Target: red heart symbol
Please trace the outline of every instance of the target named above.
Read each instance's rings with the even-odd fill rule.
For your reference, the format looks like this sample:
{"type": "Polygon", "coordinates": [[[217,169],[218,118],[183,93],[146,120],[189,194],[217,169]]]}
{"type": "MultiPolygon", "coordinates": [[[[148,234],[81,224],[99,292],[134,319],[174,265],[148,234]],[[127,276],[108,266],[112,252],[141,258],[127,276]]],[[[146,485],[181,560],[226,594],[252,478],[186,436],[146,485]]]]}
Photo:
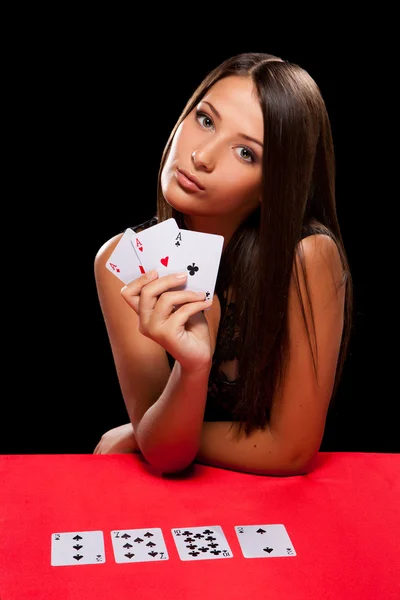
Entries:
{"type": "Polygon", "coordinates": [[[169,257],[166,257],[161,259],[161,263],[166,267],[167,267],[169,259],[169,257]]]}
{"type": "Polygon", "coordinates": [[[143,251],[143,247],[142,246],[138,248],[140,249],[138,250],[143,251]]]}

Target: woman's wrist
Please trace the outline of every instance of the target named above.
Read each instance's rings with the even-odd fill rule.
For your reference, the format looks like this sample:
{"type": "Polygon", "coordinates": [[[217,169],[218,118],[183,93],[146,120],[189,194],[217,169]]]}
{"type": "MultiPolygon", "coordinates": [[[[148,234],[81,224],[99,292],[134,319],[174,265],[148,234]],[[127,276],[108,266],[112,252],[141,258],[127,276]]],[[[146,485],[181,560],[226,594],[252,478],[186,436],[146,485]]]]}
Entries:
{"type": "Polygon", "coordinates": [[[200,365],[194,369],[187,369],[183,368],[181,364],[177,362],[177,367],[178,365],[180,377],[190,380],[200,380],[206,379],[208,380],[210,373],[212,365],[212,360],[202,365],[200,365]]]}

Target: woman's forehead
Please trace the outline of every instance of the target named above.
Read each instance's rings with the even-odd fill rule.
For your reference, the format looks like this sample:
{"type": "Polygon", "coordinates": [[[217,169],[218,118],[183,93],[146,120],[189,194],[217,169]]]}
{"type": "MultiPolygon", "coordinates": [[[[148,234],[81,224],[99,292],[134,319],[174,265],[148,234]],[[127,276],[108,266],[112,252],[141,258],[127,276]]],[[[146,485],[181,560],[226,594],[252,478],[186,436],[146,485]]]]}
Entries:
{"type": "Polygon", "coordinates": [[[260,131],[263,131],[263,116],[256,88],[252,80],[248,77],[230,76],[216,82],[208,91],[202,99],[203,103],[210,103],[220,115],[223,121],[235,123],[240,126],[240,131],[249,135],[260,135],[260,131]],[[245,127],[248,131],[243,131],[245,127]]]}

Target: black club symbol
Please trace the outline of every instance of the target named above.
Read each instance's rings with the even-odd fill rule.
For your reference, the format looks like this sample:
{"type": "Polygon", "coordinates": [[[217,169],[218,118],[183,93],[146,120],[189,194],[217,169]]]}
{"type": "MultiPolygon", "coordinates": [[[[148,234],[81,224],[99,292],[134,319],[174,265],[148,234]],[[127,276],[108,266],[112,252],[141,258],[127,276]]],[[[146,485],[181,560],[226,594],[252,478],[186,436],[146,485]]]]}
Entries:
{"type": "Polygon", "coordinates": [[[187,268],[189,272],[189,273],[192,277],[199,269],[196,265],[195,267],[195,263],[192,263],[192,265],[188,265],[187,268]]]}

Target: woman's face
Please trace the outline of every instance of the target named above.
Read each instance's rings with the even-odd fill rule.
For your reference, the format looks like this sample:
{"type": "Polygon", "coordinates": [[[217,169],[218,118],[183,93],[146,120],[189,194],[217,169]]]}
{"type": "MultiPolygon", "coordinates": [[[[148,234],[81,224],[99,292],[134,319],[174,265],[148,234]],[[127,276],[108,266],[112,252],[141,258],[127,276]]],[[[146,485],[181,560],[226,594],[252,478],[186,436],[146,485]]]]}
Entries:
{"type": "Polygon", "coordinates": [[[251,80],[243,77],[231,76],[217,82],[181,124],[175,134],[161,177],[162,192],[166,201],[177,210],[188,215],[209,216],[234,216],[240,220],[254,211],[260,200],[262,167],[263,117],[254,86],[251,80]]]}

